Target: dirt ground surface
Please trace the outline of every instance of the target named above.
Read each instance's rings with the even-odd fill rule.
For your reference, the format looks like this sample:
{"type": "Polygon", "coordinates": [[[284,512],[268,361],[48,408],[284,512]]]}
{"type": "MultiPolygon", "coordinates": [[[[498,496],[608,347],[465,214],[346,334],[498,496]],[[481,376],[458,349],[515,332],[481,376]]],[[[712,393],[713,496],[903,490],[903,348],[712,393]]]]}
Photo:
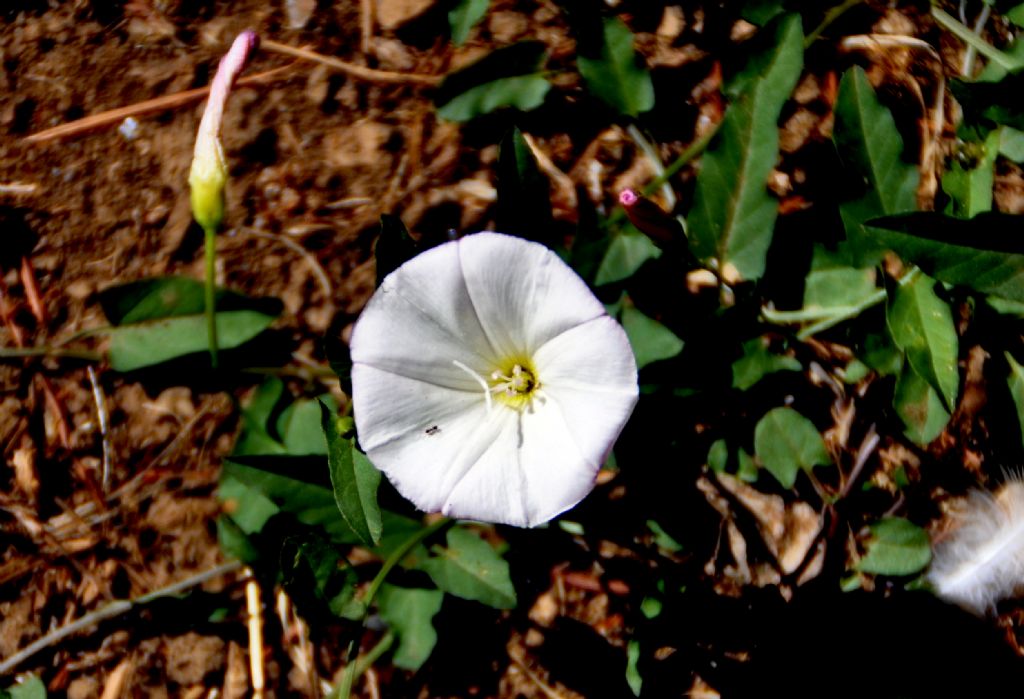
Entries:
{"type": "MultiPolygon", "coordinates": [[[[0,348],[53,346],[106,323],[96,295],[111,284],[171,273],[202,279],[202,233],[191,219],[186,182],[203,96],[60,136],[45,130],[107,111],[206,86],[222,54],[241,30],[395,75],[396,80],[364,79],[267,50],[259,52],[228,104],[222,138],[231,171],[225,227],[218,239],[219,283],[246,293],[281,298],[286,309],[274,327],[280,354],[290,360],[289,390],[298,395],[339,389],[312,369],[326,364],[320,338],[330,330],[345,337],[376,282],[372,248],[381,214],[398,214],[410,230],[429,241],[492,224],[498,139],[485,127],[461,127],[437,117],[428,86],[401,76],[441,76],[498,46],[528,37],[545,41],[555,68],[575,47],[560,7],[547,0],[497,0],[466,46],[454,49],[446,38],[446,8],[430,0],[67,1],[17,0],[0,8],[0,348]]],[[[3,361],[0,370],[0,659],[7,658],[39,637],[115,599],[135,599],[225,563],[217,543],[217,478],[239,428],[239,407],[262,375],[169,374],[158,370],[121,374],[90,361],[50,356],[3,361]]],[[[368,672],[357,689],[361,696],[617,697],[627,693],[621,671],[625,610],[639,608],[646,563],[613,535],[584,551],[566,535],[536,553],[518,611],[474,625],[469,605],[446,608],[444,639],[462,638],[460,649],[440,653],[413,679],[392,668],[368,672]]],[[[207,581],[187,601],[133,611],[47,647],[15,669],[40,675],[53,696],[238,697],[251,695],[244,572],[232,569],[207,581]]],[[[661,96],[675,94],[675,117],[650,125],[668,161],[721,117],[714,58],[701,38],[700,9],[656,2],[630,19],[661,96]]],[[[558,123],[527,117],[524,127],[547,157],[556,222],[571,233],[578,195],[607,207],[621,187],[642,185],[653,173],[620,128],[598,129],[582,118],[570,134],[558,123]]],[[[343,646],[328,625],[311,634],[275,590],[264,590],[266,696],[319,696],[321,680],[335,681],[343,646]]],[[[783,165],[772,188],[793,211],[807,205],[820,185],[801,181],[803,157],[829,135],[832,77],[811,72],[799,86],[782,133],[783,165]]],[[[697,636],[719,623],[694,602],[692,642],[673,696],[718,696],[692,668],[691,659],[746,652],[745,639],[697,636]]],[[[850,16],[861,32],[888,21],[916,34],[919,11],[894,12],[872,5],[850,16]]],[[[1024,209],[1018,172],[1000,171],[997,189],[1003,211],[1024,209]]],[[[614,478],[591,496],[613,510],[621,493],[614,478]]],[[[900,94],[900,82],[876,77],[911,114],[917,97],[900,94]]],[[[1003,617],[1009,647],[1015,646],[1020,619],[1003,617]]],[[[731,606],[724,625],[742,623],[743,609],[731,606]]],[[[86,345],[100,350],[102,339],[84,335],[86,345]]],[[[782,617],[765,614],[758,623],[782,623],[782,617]]],[[[809,607],[795,617],[807,621],[818,612],[809,607]]],[[[727,29],[740,41],[749,27],[727,29]]],[[[579,116],[568,99],[562,116],[579,116]]],[[[570,92],[573,78],[555,77],[570,92]]]]}

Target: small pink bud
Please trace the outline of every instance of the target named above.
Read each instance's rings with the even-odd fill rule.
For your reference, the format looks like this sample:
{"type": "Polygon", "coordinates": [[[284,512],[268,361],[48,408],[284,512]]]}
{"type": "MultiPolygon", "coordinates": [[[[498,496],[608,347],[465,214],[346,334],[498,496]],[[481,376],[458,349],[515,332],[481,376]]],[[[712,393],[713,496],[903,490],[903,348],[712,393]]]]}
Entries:
{"type": "Polygon", "coordinates": [[[636,204],[640,197],[634,190],[628,188],[621,191],[619,195],[619,201],[621,205],[627,208],[631,207],[636,204]]]}

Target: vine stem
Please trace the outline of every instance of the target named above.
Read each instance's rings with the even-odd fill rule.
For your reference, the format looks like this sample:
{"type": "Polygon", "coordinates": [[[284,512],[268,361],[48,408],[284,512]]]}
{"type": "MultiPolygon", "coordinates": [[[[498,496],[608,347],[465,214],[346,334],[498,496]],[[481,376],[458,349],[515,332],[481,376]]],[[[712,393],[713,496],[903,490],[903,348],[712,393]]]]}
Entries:
{"type": "Polygon", "coordinates": [[[828,10],[825,15],[821,23],[806,35],[804,42],[805,49],[811,46],[827,28],[849,10],[865,1],[863,0],[844,0],[846,1],[828,10]]]}
{"type": "Polygon", "coordinates": [[[218,366],[218,342],[216,320],[216,230],[212,227],[208,227],[204,229],[205,267],[205,309],[210,357],[212,366],[215,370],[218,366]]]}
{"type": "Polygon", "coordinates": [[[54,347],[50,346],[38,346],[36,347],[6,348],[0,348],[0,359],[33,357],[44,356],[74,359],[90,362],[102,362],[102,356],[97,353],[82,349],[54,347]]]}
{"type": "MultiPolygon", "coordinates": [[[[761,314],[765,321],[775,324],[793,324],[809,321],[818,321],[800,330],[796,338],[803,341],[846,320],[856,317],[869,308],[885,301],[887,294],[886,289],[880,289],[856,304],[837,308],[825,309],[800,309],[793,311],[779,311],[768,308],[762,308],[761,314]]],[[[897,282],[901,287],[914,280],[922,272],[915,265],[897,282]]]]}
{"type": "MultiPolygon", "coordinates": [[[[391,570],[403,560],[412,550],[417,545],[432,535],[441,531],[452,525],[454,521],[448,518],[442,518],[418,531],[405,540],[386,560],[377,574],[361,597],[361,601],[365,608],[362,621],[364,627],[369,615],[370,606],[391,570]]],[[[366,661],[362,663],[355,662],[355,653],[357,649],[357,639],[351,640],[347,653],[347,663],[337,690],[332,696],[336,699],[349,699],[353,682],[381,654],[390,646],[390,641],[370,660],[370,655],[377,651],[387,638],[386,634],[366,657],[366,661]]]]}

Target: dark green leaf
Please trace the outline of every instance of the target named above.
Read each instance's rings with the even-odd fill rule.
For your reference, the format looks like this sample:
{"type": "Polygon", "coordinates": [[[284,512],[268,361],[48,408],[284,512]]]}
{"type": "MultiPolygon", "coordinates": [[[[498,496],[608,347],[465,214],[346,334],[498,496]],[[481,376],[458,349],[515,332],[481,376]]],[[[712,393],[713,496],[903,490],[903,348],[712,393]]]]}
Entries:
{"type": "Polygon", "coordinates": [[[950,418],[950,414],[943,404],[942,398],[928,381],[918,375],[910,364],[906,363],[903,367],[896,384],[893,401],[894,408],[904,424],[906,436],[919,446],[926,446],[936,439],[942,432],[950,418]]]}
{"type": "Polygon", "coordinates": [[[346,439],[341,436],[334,411],[321,403],[321,414],[323,431],[326,437],[331,482],[338,509],[347,523],[365,544],[372,545],[379,543],[382,531],[381,513],[377,501],[377,491],[382,475],[355,446],[353,439],[346,439]]]}
{"type": "Polygon", "coordinates": [[[917,168],[902,160],[903,142],[890,111],[879,102],[863,70],[855,66],[845,73],[841,81],[835,109],[836,121],[833,136],[842,164],[847,184],[857,183],[851,191],[844,192],[840,210],[849,244],[850,261],[857,267],[870,266],[878,262],[884,249],[864,238],[862,226],[867,220],[880,216],[911,211],[917,208],[916,193],[919,177],[917,168]]]}
{"type": "Polygon", "coordinates": [[[876,271],[872,268],[858,269],[850,266],[843,256],[829,251],[822,246],[816,245],[813,253],[811,269],[806,279],[803,303],[805,310],[822,310],[822,317],[829,313],[843,314],[858,307],[877,292],[876,281],[876,271]]]}
{"type": "Polygon", "coordinates": [[[931,560],[931,547],[927,532],[904,518],[887,517],[871,526],[871,536],[867,544],[867,552],[857,565],[858,570],[865,573],[896,576],[912,575],[924,569],[931,560]]]}
{"type": "Polygon", "coordinates": [[[253,393],[248,404],[242,411],[242,422],[243,428],[233,451],[233,455],[274,454],[285,454],[285,448],[281,441],[279,434],[272,434],[272,417],[281,411],[284,401],[284,383],[279,379],[272,377],[264,381],[253,393]]]}
{"type": "Polygon", "coordinates": [[[531,240],[549,242],[552,217],[551,211],[549,179],[540,172],[535,156],[518,128],[512,128],[501,142],[497,171],[497,184],[498,198],[496,216],[497,230],[531,240]]]}
{"type": "Polygon", "coordinates": [[[224,475],[232,477],[265,497],[282,510],[292,514],[302,523],[313,526],[322,526],[336,543],[356,543],[361,540],[342,518],[338,516],[338,507],[331,489],[321,483],[327,479],[328,472],[323,457],[259,456],[240,456],[229,459],[224,465],[224,475]]]}
{"type": "Polygon", "coordinates": [[[756,424],[754,442],[756,455],[764,467],[786,488],[792,487],[801,468],[808,471],[816,465],[830,465],[832,461],[821,436],[812,422],[791,408],[781,407],[770,411],[756,424]]]}
{"type": "Polygon", "coordinates": [[[235,522],[233,516],[221,515],[216,521],[218,544],[223,554],[229,558],[235,558],[249,564],[256,562],[261,557],[258,549],[250,540],[239,524],[235,522]]]}
{"type": "Polygon", "coordinates": [[[1024,162],[1024,131],[1005,126],[999,129],[1000,136],[999,149],[999,154],[1014,162],[1019,164],[1024,162]]]}
{"type": "MultiPolygon", "coordinates": [[[[997,79],[987,79],[994,77],[991,73],[985,79],[973,81],[953,80],[950,84],[951,90],[962,108],[964,123],[975,126],[990,127],[994,125],[1003,125],[1024,130],[1024,70],[1018,69],[1012,72],[1004,74],[997,79]]],[[[1023,46],[1022,42],[1016,42],[1018,50],[1023,46]]]]}
{"type": "Polygon", "coordinates": [[[1020,234],[1023,217],[991,212],[965,220],[930,212],[918,212],[869,221],[868,233],[882,245],[894,251],[907,262],[917,265],[928,275],[946,283],[963,286],[985,293],[1016,301],[1024,301],[1024,238],[1020,234]]]}
{"type": "Polygon", "coordinates": [[[435,94],[435,101],[440,117],[455,121],[465,121],[502,107],[514,107],[525,111],[541,105],[550,85],[540,72],[545,56],[545,45],[539,42],[523,42],[496,50],[479,61],[446,77],[435,94]]]}
{"type": "Polygon", "coordinates": [[[281,511],[271,498],[265,495],[257,488],[252,487],[227,473],[223,473],[218,488],[218,495],[235,526],[245,535],[251,534],[261,531],[265,523],[273,516],[281,511]]]}
{"type": "Polygon", "coordinates": [[[384,584],[377,597],[377,601],[381,616],[395,632],[399,640],[399,644],[393,656],[393,664],[397,667],[414,672],[418,670],[429,657],[437,641],[437,634],[432,623],[433,617],[440,611],[443,600],[443,592],[439,590],[405,588],[384,584]]]}
{"type": "Polygon", "coordinates": [[[629,224],[611,235],[594,279],[594,285],[599,286],[629,278],[648,260],[657,258],[663,253],[649,238],[629,224]]]}
{"type": "Polygon", "coordinates": [[[638,57],[633,47],[634,36],[621,20],[610,18],[603,22],[603,45],[599,58],[589,58],[582,55],[577,58],[579,70],[589,92],[623,115],[634,117],[654,107],[654,90],[649,72],[638,64],[638,57]]]}
{"type": "Polygon", "coordinates": [[[719,131],[702,161],[688,223],[691,248],[704,261],[715,258],[724,277],[731,281],[760,278],[764,271],[766,254],[772,238],[777,212],[777,201],[767,191],[767,180],[778,159],[778,121],[781,111],[801,73],[803,61],[802,34],[799,17],[793,14],[778,24],[777,48],[762,77],[752,83],[744,94],[728,108],[719,131]]]}
{"type": "Polygon", "coordinates": [[[486,14],[490,4],[490,0],[459,0],[458,4],[447,14],[453,43],[458,46],[464,43],[470,31],[486,14]]]}
{"type": "Polygon", "coordinates": [[[626,332],[636,358],[638,370],[653,362],[674,357],[682,351],[684,344],[672,331],[657,321],[645,315],[634,307],[628,306],[622,309],[621,320],[622,326],[626,332]]]}
{"type": "Polygon", "coordinates": [[[948,410],[955,406],[959,388],[958,351],[958,340],[950,306],[938,297],[934,291],[935,281],[920,273],[911,280],[896,287],[891,304],[887,310],[887,321],[894,343],[906,353],[907,359],[917,374],[926,380],[939,394],[948,410]]]}
{"type": "Polygon", "coordinates": [[[706,461],[709,468],[715,472],[733,475],[745,482],[753,482],[757,480],[758,474],[756,464],[751,456],[744,450],[740,448],[730,448],[725,439],[719,439],[714,442],[709,449],[706,461]]]}
{"type": "Polygon", "coordinates": [[[305,598],[310,596],[335,616],[346,617],[353,606],[357,576],[350,566],[345,563],[332,544],[317,536],[307,538],[286,540],[282,553],[282,572],[284,585],[294,597],[305,598]]]}
{"type": "MultiPolygon", "coordinates": [[[[187,277],[169,276],[146,279],[108,287],[99,293],[99,300],[104,313],[113,326],[127,325],[165,318],[200,315],[205,312],[205,288],[203,282],[187,277]]],[[[236,311],[243,310],[256,311],[269,315],[275,315],[280,312],[280,304],[276,299],[264,298],[251,298],[235,292],[219,289],[216,293],[217,311],[236,311]]]]}
{"type": "Polygon", "coordinates": [[[743,356],[732,364],[733,387],[744,391],[756,384],[766,375],[781,371],[798,371],[802,369],[800,362],[793,357],[779,355],[771,353],[767,344],[763,338],[757,337],[743,343],[743,356]]]}
{"type": "Polygon", "coordinates": [[[456,526],[447,533],[447,548],[434,547],[435,556],[425,561],[422,567],[440,589],[460,598],[479,601],[486,605],[500,609],[510,609],[516,605],[516,595],[510,579],[508,565],[490,545],[470,530],[456,526]]]}
{"type": "Polygon", "coordinates": [[[638,664],[641,653],[640,643],[634,639],[629,641],[627,645],[627,662],[625,675],[627,683],[634,696],[640,697],[643,680],[638,668],[638,664]]]}
{"type": "Polygon", "coordinates": [[[417,254],[417,244],[410,236],[404,224],[398,216],[382,213],[380,233],[375,248],[376,274],[376,287],[380,285],[386,276],[417,254]]]}
{"type": "MultiPolygon", "coordinates": [[[[204,315],[175,317],[110,328],[106,332],[110,338],[109,361],[113,369],[123,372],[139,369],[191,354],[208,351],[207,321],[204,315]]],[[[254,338],[271,325],[276,316],[254,311],[243,310],[239,311],[217,311],[216,318],[218,345],[221,350],[236,348],[254,338]]]]}

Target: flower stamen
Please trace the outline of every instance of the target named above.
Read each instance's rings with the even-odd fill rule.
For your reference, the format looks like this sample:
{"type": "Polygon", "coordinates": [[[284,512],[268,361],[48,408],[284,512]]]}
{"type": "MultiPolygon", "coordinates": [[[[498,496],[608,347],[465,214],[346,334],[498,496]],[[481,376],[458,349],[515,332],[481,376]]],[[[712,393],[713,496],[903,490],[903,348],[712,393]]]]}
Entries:
{"type": "Polygon", "coordinates": [[[453,364],[464,371],[476,380],[483,390],[486,402],[487,411],[490,412],[492,407],[491,390],[483,376],[479,374],[465,364],[458,360],[453,360],[453,364]]]}

